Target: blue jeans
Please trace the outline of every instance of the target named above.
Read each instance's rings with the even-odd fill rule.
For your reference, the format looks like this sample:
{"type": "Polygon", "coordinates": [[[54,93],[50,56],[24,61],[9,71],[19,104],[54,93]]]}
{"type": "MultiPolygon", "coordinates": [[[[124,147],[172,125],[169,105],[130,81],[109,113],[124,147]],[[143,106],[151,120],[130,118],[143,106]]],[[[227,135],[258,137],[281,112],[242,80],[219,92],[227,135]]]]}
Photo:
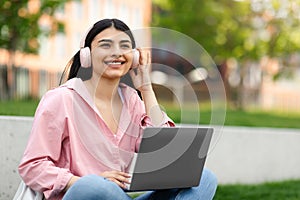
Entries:
{"type": "MultiPolygon", "coordinates": [[[[68,190],[64,196],[63,200],[83,200],[81,199],[90,200],[132,200],[132,198],[121,188],[116,184],[100,176],[94,175],[89,175],[81,178],[68,190]]],[[[134,199],[137,200],[209,200],[213,199],[217,186],[217,180],[215,175],[211,171],[204,169],[199,186],[185,189],[174,189],[155,191],[147,192],[134,199]]]]}

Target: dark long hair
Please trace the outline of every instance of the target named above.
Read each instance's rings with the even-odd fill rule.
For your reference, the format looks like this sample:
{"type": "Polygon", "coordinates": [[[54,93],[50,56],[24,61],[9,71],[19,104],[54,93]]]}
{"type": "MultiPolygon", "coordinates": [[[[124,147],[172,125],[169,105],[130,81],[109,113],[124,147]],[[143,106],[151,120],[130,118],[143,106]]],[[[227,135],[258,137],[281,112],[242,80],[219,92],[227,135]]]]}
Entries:
{"type": "MultiPolygon", "coordinates": [[[[108,28],[113,27],[120,31],[122,31],[126,33],[130,38],[132,43],[132,47],[135,48],[136,44],[132,33],[129,28],[125,23],[118,19],[104,19],[97,22],[96,22],[87,34],[84,43],[84,47],[89,47],[91,50],[91,44],[95,36],[104,30],[108,28]]],[[[92,66],[88,68],[85,68],[81,67],[80,56],[80,50],[79,50],[68,63],[64,70],[60,80],[60,84],[66,80],[64,79],[69,80],[75,77],[81,78],[83,80],[87,80],[91,78],[92,74],[92,66]]]]}

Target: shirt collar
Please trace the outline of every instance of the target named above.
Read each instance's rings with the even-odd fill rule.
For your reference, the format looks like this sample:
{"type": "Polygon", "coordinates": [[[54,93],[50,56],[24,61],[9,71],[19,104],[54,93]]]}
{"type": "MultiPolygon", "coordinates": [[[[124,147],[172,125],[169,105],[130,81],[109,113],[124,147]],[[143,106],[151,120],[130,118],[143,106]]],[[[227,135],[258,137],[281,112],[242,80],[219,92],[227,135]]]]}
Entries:
{"type": "Polygon", "coordinates": [[[97,109],[95,104],[91,96],[83,82],[80,78],[73,78],[69,80],[64,84],[60,86],[63,87],[67,87],[67,88],[75,91],[83,100],[87,102],[90,107],[100,116],[101,116],[97,109]]]}
{"type": "MultiPolygon", "coordinates": [[[[72,78],[62,85],[59,87],[66,87],[75,91],[82,99],[88,103],[91,108],[93,108],[98,115],[101,116],[97,109],[95,104],[91,96],[82,80],[79,78],[72,78]]],[[[120,83],[119,86],[118,91],[122,101],[123,105],[124,105],[126,100],[126,96],[131,96],[135,91],[134,89],[130,87],[123,83],[120,83]]]]}

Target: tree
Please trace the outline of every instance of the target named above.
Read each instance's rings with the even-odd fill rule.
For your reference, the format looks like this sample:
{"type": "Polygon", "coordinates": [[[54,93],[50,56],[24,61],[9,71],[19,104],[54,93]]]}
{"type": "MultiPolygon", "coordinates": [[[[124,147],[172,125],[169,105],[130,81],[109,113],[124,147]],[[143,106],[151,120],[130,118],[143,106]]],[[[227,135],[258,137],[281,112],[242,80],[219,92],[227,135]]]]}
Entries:
{"type": "Polygon", "coordinates": [[[253,0],[249,1],[245,0],[212,0],[208,1],[188,0],[183,1],[179,0],[154,0],[153,25],[173,29],[183,33],[191,37],[204,47],[218,65],[225,66],[226,60],[234,58],[239,64],[241,73],[245,65],[251,61],[258,61],[263,57],[272,58],[276,57],[284,58],[300,50],[300,28],[299,30],[300,20],[299,12],[300,6],[300,0],[253,0]]]}
{"type": "Polygon", "coordinates": [[[38,37],[43,34],[47,34],[48,35],[56,33],[58,31],[63,31],[63,23],[55,18],[55,12],[63,6],[68,0],[2,0],[0,3],[0,48],[6,49],[9,54],[9,58],[3,78],[2,83],[4,91],[1,95],[0,99],[13,98],[15,93],[14,74],[15,69],[14,62],[14,56],[17,50],[24,53],[37,53],[39,48],[38,37]],[[42,19],[48,23],[46,24],[42,24],[42,19]]]}
{"type": "Polygon", "coordinates": [[[208,1],[190,0],[183,1],[179,0],[154,0],[153,25],[169,28],[184,33],[199,42],[210,54],[214,58],[216,62],[223,62],[223,60],[232,57],[239,59],[252,59],[256,60],[267,54],[272,57],[286,55],[299,50],[300,46],[300,39],[298,39],[300,34],[300,18],[299,14],[300,6],[300,0],[270,0],[266,1],[260,0],[254,0],[250,1],[242,0],[212,0],[208,1]]]}

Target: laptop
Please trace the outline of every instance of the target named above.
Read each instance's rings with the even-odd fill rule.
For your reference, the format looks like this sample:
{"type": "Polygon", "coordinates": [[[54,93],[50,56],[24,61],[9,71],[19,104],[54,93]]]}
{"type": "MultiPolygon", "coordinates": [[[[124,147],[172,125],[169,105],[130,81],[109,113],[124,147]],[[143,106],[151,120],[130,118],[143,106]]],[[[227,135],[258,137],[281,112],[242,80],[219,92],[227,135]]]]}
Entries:
{"type": "Polygon", "coordinates": [[[187,127],[148,127],[144,129],[143,136],[138,153],[134,157],[128,172],[131,176],[130,184],[127,184],[128,191],[139,191],[156,190],[178,188],[186,188],[200,185],[199,184],[213,132],[213,128],[187,127]]]}

